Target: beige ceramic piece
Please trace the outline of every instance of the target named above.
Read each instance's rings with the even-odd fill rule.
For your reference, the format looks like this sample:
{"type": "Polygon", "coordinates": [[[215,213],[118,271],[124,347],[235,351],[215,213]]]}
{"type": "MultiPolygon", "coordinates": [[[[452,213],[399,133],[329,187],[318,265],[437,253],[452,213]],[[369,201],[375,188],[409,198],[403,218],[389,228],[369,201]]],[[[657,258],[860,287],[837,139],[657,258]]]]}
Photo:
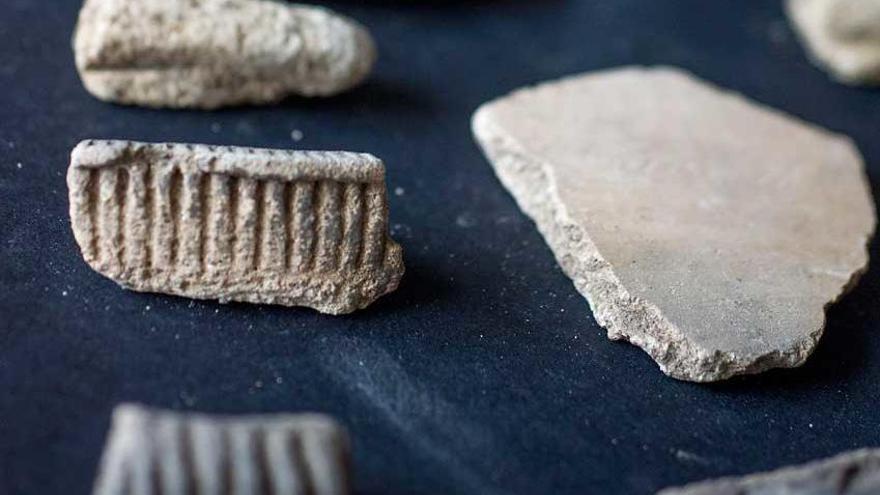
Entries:
{"type": "Polygon", "coordinates": [[[880,84],[880,0],[786,0],[786,6],[788,15],[810,53],[811,58],[819,65],[829,69],[839,81],[854,84],[880,84]]]}
{"type": "Polygon", "coordinates": [[[733,477],[697,483],[678,488],[670,488],[662,491],[657,495],[874,495],[880,493],[880,449],[863,449],[842,454],[835,457],[798,466],[781,469],[771,472],[739,477],[733,477]]]}
{"type": "Polygon", "coordinates": [[[306,152],[180,144],[153,144],[122,141],[83,141],[73,150],[68,176],[72,228],[84,257],[93,269],[130,289],[202,298],[313,307],[324,313],[347,313],[363,307],[396,288],[404,270],[400,246],[388,237],[384,164],[372,155],[342,152],[306,152]]]}
{"type": "Polygon", "coordinates": [[[172,494],[227,495],[254,495],[275,494],[298,495],[344,495],[350,492],[350,449],[347,432],[328,416],[313,414],[228,417],[177,413],[151,409],[135,405],[123,405],[116,408],[93,495],[168,495],[172,494]]]}
{"type": "Polygon", "coordinates": [[[349,89],[367,76],[375,60],[375,47],[370,35],[362,26],[322,8],[305,6],[270,0],[86,0],[80,14],[74,40],[76,62],[82,81],[91,93],[102,100],[153,107],[192,107],[208,109],[229,105],[272,103],[292,94],[306,96],[327,96],[349,89]]]}
{"type": "Polygon", "coordinates": [[[824,308],[854,284],[867,265],[866,247],[875,226],[874,206],[864,177],[862,159],[851,141],[700,81],[679,70],[667,68],[626,68],[578,76],[525,89],[482,106],[473,118],[473,130],[498,175],[524,211],[534,219],[562,267],[589,302],[598,323],[607,328],[610,339],[625,339],[643,348],[671,376],[690,381],[711,381],[772,368],[800,366],[815,347],[825,326],[824,308]]]}

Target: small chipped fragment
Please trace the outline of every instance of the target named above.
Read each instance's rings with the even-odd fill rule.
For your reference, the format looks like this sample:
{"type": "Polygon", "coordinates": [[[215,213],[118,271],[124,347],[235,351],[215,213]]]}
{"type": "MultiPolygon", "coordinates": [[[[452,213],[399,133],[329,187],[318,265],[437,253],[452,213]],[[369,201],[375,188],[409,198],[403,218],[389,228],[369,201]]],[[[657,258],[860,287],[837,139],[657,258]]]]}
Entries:
{"type": "Polygon", "coordinates": [[[330,417],[317,414],[286,414],[255,416],[216,416],[170,412],[131,404],[123,404],[115,409],[111,426],[92,495],[158,495],[174,493],[193,493],[241,495],[283,494],[346,495],[350,490],[350,447],[347,432],[330,417]]]}
{"type": "Polygon", "coordinates": [[[388,236],[388,212],[383,162],[371,155],[358,153],[293,151],[181,144],[156,144],[121,141],[83,141],[73,150],[67,176],[72,229],[85,259],[93,269],[129,289],[199,298],[312,307],[324,313],[341,314],[364,308],[379,297],[395,289],[404,271],[401,247],[388,236]]]}
{"type": "Polygon", "coordinates": [[[521,90],[481,106],[473,118],[473,132],[499,177],[524,211],[533,218],[566,274],[589,302],[597,322],[608,330],[609,338],[627,340],[645,350],[669,376],[689,381],[714,381],[737,375],[802,364],[817,345],[825,324],[825,307],[854,285],[869,262],[866,247],[874,231],[875,213],[861,158],[852,141],[704,83],[682,71],[670,68],[624,68],[571,77],[521,90]]]}
{"type": "Polygon", "coordinates": [[[880,85],[880,0],[787,0],[785,4],[787,13],[807,50],[810,57],[816,64],[829,70],[837,80],[849,84],[880,85]]]}
{"type": "Polygon", "coordinates": [[[770,472],[738,477],[730,477],[696,483],[676,488],[668,488],[661,491],[657,495],[829,495],[866,495],[880,493],[880,449],[863,449],[845,453],[831,458],[798,466],[789,467],[770,472]]]}
{"type": "Polygon", "coordinates": [[[77,68],[87,90],[101,100],[152,107],[187,107],[209,109],[233,105],[274,103],[289,95],[328,96],[353,88],[368,75],[376,58],[375,45],[366,29],[353,21],[323,8],[299,5],[269,0],[86,0],[81,10],[73,42],[77,68]]]}

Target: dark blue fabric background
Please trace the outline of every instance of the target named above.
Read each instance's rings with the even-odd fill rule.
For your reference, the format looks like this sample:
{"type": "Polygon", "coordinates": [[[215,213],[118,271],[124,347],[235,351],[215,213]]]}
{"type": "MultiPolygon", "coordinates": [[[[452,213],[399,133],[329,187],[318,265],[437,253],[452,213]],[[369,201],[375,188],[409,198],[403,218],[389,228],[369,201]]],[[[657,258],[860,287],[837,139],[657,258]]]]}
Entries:
{"type": "Polygon", "coordinates": [[[101,103],[85,93],[74,70],[70,41],[79,1],[1,0],[0,5],[0,494],[88,494],[113,406],[125,400],[169,408],[227,413],[321,411],[336,415],[354,435],[357,494],[647,494],[671,484],[766,469],[880,443],[880,334],[880,268],[876,262],[857,289],[830,310],[827,334],[806,367],[712,385],[687,384],[666,378],[640,349],[608,340],[530,222],[517,208],[472,141],[468,118],[480,103],[526,84],[579,72],[627,64],[672,64],[804,119],[852,136],[865,156],[875,197],[880,183],[880,92],[837,85],[808,63],[776,1],[706,0],[607,0],[333,2],[329,5],[364,22],[376,37],[382,56],[368,85],[338,98],[208,113],[127,108],[101,103]],[[372,152],[386,161],[390,194],[392,232],[405,248],[407,273],[399,290],[367,310],[347,317],[325,317],[309,310],[206,302],[126,291],[87,268],[69,229],[65,175],[70,149],[83,138],[118,138],[372,152]],[[290,139],[295,128],[305,135],[300,143],[290,139]]]}

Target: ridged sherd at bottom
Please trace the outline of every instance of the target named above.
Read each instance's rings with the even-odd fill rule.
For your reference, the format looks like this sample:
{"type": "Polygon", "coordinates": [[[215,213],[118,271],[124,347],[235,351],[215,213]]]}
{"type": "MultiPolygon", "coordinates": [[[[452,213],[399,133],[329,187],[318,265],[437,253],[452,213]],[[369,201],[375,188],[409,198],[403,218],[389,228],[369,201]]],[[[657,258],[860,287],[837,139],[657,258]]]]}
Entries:
{"type": "Polygon", "coordinates": [[[123,141],[83,141],[73,150],[68,175],[71,223],[83,256],[92,268],[125,287],[139,291],[160,292],[196,298],[312,307],[324,313],[341,314],[360,309],[397,287],[404,270],[401,247],[388,236],[388,213],[383,163],[372,155],[358,153],[293,151],[183,144],[153,144],[123,141]]]}
{"type": "Polygon", "coordinates": [[[97,495],[168,495],[172,494],[235,495],[285,494],[292,495],[344,495],[350,492],[350,447],[346,431],[328,416],[313,414],[226,417],[175,413],[126,404],[116,408],[93,493],[97,495]]]}

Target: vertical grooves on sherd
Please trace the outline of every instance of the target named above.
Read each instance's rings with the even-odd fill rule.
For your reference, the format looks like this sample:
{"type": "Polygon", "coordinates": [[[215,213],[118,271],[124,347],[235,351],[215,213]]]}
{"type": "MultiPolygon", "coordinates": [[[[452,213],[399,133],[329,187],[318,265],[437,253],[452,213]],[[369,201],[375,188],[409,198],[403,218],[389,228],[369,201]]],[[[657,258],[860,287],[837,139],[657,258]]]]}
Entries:
{"type": "Polygon", "coordinates": [[[337,255],[342,233],[341,213],[341,194],[342,190],[338,182],[328,181],[322,181],[319,185],[319,200],[317,205],[316,214],[318,218],[318,226],[317,231],[318,245],[315,265],[315,269],[326,271],[335,270],[337,263],[337,255]]]}
{"type": "MultiPolygon", "coordinates": [[[[133,289],[222,298],[230,294],[244,294],[258,286],[271,292],[269,300],[305,304],[321,296],[315,288],[332,288],[333,297],[350,298],[366,279],[357,272],[384,268],[388,228],[385,183],[377,178],[376,162],[353,154],[309,152],[280,154],[286,161],[277,162],[278,152],[230,148],[219,155],[215,148],[195,145],[152,145],[140,143],[96,142],[75,150],[69,176],[71,221],[85,259],[98,271],[133,289]]],[[[366,287],[369,293],[380,288],[366,287]]]]}
{"type": "Polygon", "coordinates": [[[251,435],[252,445],[255,462],[256,485],[258,489],[257,493],[268,495],[276,495],[276,488],[272,482],[271,477],[271,467],[266,446],[266,434],[261,428],[257,427],[253,431],[251,435]]]}
{"type": "Polygon", "coordinates": [[[381,264],[384,256],[385,244],[385,233],[387,228],[385,202],[385,189],[383,184],[372,183],[367,187],[366,194],[366,210],[368,214],[366,221],[364,237],[364,247],[361,261],[361,265],[374,266],[381,264]]]}
{"type": "MultiPolygon", "coordinates": [[[[220,439],[220,447],[218,451],[220,458],[221,472],[220,477],[220,495],[234,495],[233,488],[235,482],[233,468],[233,458],[231,453],[232,449],[232,441],[228,430],[224,428],[217,428],[216,431],[220,439]]],[[[206,476],[210,476],[210,473],[206,473],[206,476]]]]}
{"type": "Polygon", "coordinates": [[[180,193],[179,210],[180,222],[176,237],[179,243],[179,252],[176,264],[181,266],[191,275],[197,274],[201,266],[200,256],[202,252],[201,245],[202,223],[202,207],[201,203],[202,195],[201,189],[202,183],[202,174],[196,173],[181,174],[182,179],[181,183],[182,189],[180,193]]]}
{"type": "Polygon", "coordinates": [[[251,267],[256,270],[260,268],[262,259],[264,255],[262,251],[262,240],[265,236],[263,221],[265,215],[265,211],[263,199],[264,195],[264,181],[257,180],[255,185],[254,198],[253,245],[253,262],[251,267]]]}
{"type": "Polygon", "coordinates": [[[181,460],[182,470],[186,478],[185,489],[181,491],[180,495],[197,495],[203,493],[196,464],[197,456],[199,452],[196,448],[194,443],[192,425],[188,422],[181,422],[178,440],[180,444],[181,460]]]}
{"type": "Polygon", "coordinates": [[[295,416],[276,419],[266,418],[247,418],[237,419],[133,409],[114,416],[114,423],[101,464],[95,495],[295,495],[340,494],[345,492],[349,476],[344,431],[327,430],[327,423],[316,424],[310,419],[300,419],[295,416]]]}
{"type": "Polygon", "coordinates": [[[238,242],[238,223],[239,191],[241,187],[241,178],[233,176],[229,180],[227,187],[229,196],[229,205],[227,213],[227,217],[229,224],[228,247],[228,263],[232,266],[235,262],[235,248],[238,242]]]}
{"type": "Polygon", "coordinates": [[[207,176],[206,196],[204,200],[207,205],[205,215],[206,221],[204,227],[204,260],[205,266],[203,271],[211,271],[224,269],[231,264],[230,256],[231,250],[232,223],[230,216],[231,210],[230,179],[226,176],[216,174],[207,176]]]}
{"type": "Polygon", "coordinates": [[[310,182],[296,182],[295,187],[295,195],[293,209],[293,224],[294,240],[292,254],[291,266],[294,272],[305,272],[311,263],[313,246],[316,240],[312,234],[315,221],[314,206],[315,200],[314,196],[315,184],[310,182]]]}
{"type": "Polygon", "coordinates": [[[285,272],[291,269],[294,252],[294,239],[296,234],[295,225],[295,183],[291,182],[285,182],[283,195],[284,201],[283,207],[285,212],[284,223],[285,239],[283,269],[285,272]]]}
{"type": "Polygon", "coordinates": [[[315,488],[310,469],[306,458],[302,435],[291,435],[289,439],[289,445],[291,457],[291,467],[295,472],[299,473],[304,493],[311,495],[315,493],[315,488]]]}
{"type": "Polygon", "coordinates": [[[151,187],[154,192],[153,211],[154,221],[151,226],[150,239],[153,246],[152,255],[152,264],[155,272],[162,273],[170,268],[171,250],[170,246],[161,240],[171,230],[170,185],[170,167],[155,166],[151,187]]]}
{"type": "Polygon", "coordinates": [[[97,230],[96,226],[97,218],[97,202],[98,194],[97,173],[93,170],[74,170],[73,175],[73,189],[71,197],[71,212],[74,222],[80,222],[78,242],[81,244],[84,257],[88,262],[96,262],[99,256],[97,230]]]}
{"type": "Polygon", "coordinates": [[[287,182],[241,178],[219,174],[183,173],[178,167],[135,164],[127,167],[87,171],[81,190],[73,199],[74,214],[84,222],[90,235],[82,240],[85,255],[112,270],[130,269],[172,271],[187,265],[194,275],[237,265],[252,270],[307,272],[316,269],[353,269],[382,262],[385,246],[385,193],[381,184],[326,181],[287,182]],[[244,258],[233,259],[236,253],[244,258]]]}
{"type": "Polygon", "coordinates": [[[360,247],[362,242],[364,209],[363,199],[365,186],[358,183],[347,183],[344,188],[343,197],[343,225],[342,242],[340,243],[338,256],[340,269],[347,270],[355,269],[359,258],[360,247]]]}
{"type": "Polygon", "coordinates": [[[125,198],[124,203],[126,205],[122,212],[122,232],[124,232],[123,256],[125,272],[142,269],[146,264],[144,258],[144,244],[146,237],[146,232],[143,226],[143,220],[146,215],[144,192],[145,192],[144,177],[146,166],[137,162],[128,168],[128,179],[125,185],[120,184],[120,189],[125,188],[122,192],[125,198]]]}
{"type": "Polygon", "coordinates": [[[256,206],[256,200],[257,184],[255,180],[240,178],[238,186],[236,208],[235,255],[242,257],[235,260],[236,266],[241,267],[248,271],[255,266],[256,206]]]}
{"type": "Polygon", "coordinates": [[[180,260],[181,243],[180,239],[181,213],[180,203],[181,203],[180,193],[182,178],[182,174],[176,166],[171,168],[169,180],[169,195],[170,227],[171,231],[169,239],[170,239],[169,268],[173,268],[180,260]]]}
{"type": "Polygon", "coordinates": [[[110,274],[117,274],[120,263],[119,254],[119,216],[120,208],[116,197],[118,177],[116,169],[104,169],[99,172],[99,195],[97,208],[98,228],[101,243],[99,245],[99,262],[110,274]]]}
{"type": "Polygon", "coordinates": [[[144,236],[142,245],[144,250],[144,272],[147,276],[152,275],[153,264],[152,257],[152,252],[153,248],[151,240],[151,235],[155,221],[153,207],[154,188],[153,187],[153,166],[146,162],[143,166],[144,172],[141,179],[143,182],[143,196],[144,212],[143,217],[145,222],[143,236],[144,236]]]}
{"type": "Polygon", "coordinates": [[[263,197],[263,209],[262,236],[261,249],[263,253],[260,258],[262,262],[259,268],[279,272],[284,269],[286,257],[287,238],[289,234],[286,225],[286,184],[278,181],[265,181],[263,197]]]}
{"type": "Polygon", "coordinates": [[[116,270],[118,274],[123,271],[126,265],[126,217],[126,212],[129,208],[129,203],[126,196],[128,187],[128,168],[121,167],[116,170],[116,189],[115,193],[118,206],[118,214],[116,218],[117,225],[115,229],[117,233],[117,238],[116,245],[117,253],[114,260],[118,263],[116,270]]]}
{"type": "Polygon", "coordinates": [[[210,176],[207,174],[199,174],[198,180],[199,182],[199,205],[201,217],[199,228],[199,249],[198,260],[200,273],[204,273],[207,268],[208,232],[208,228],[213,209],[211,204],[210,185],[210,176]]]}

